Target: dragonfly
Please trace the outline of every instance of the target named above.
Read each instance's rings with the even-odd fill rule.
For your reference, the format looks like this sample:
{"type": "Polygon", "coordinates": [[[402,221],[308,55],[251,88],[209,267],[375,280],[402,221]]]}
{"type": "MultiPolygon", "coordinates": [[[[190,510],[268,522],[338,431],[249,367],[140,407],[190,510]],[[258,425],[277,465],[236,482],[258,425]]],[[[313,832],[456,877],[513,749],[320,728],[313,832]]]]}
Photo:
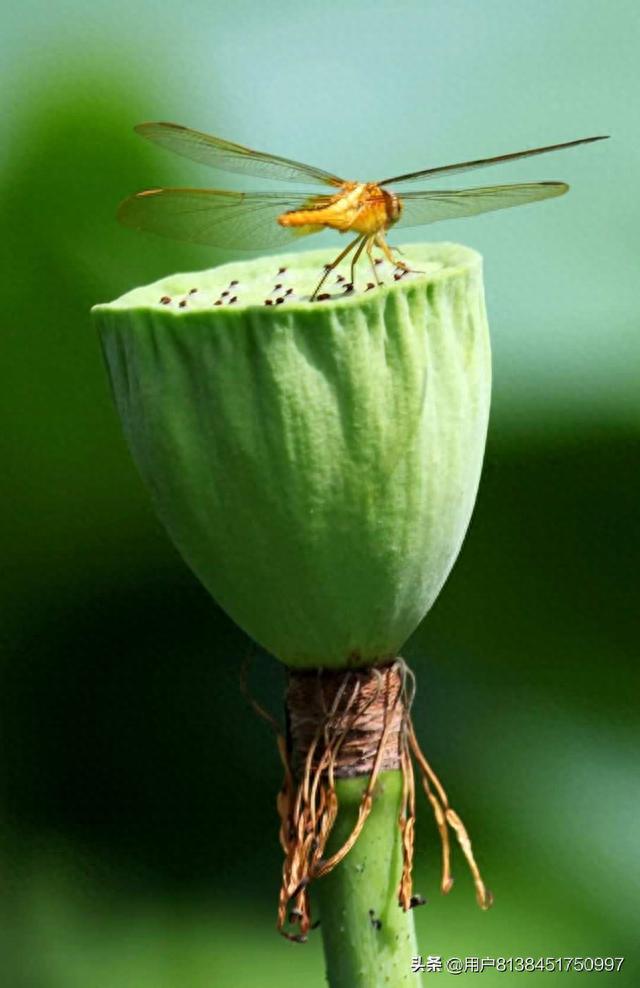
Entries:
{"type": "Polygon", "coordinates": [[[273,248],[328,228],[354,237],[330,264],[324,265],[324,273],[310,298],[314,301],[329,274],[351,253],[351,285],[354,281],[356,265],[364,252],[368,256],[377,284],[381,284],[373,254],[375,247],[401,273],[412,271],[405,262],[395,257],[385,235],[391,228],[412,227],[508,208],[563,195],[570,187],[563,181],[549,181],[442,190],[392,191],[391,187],[448,176],[607,139],[605,134],[501,155],[423,169],[372,182],[350,181],[311,165],[259,151],[175,123],[146,121],[133,129],[144,138],[179,155],[223,171],[272,180],[325,186],[324,193],[277,191],[250,192],[204,188],[150,188],[126,198],[118,208],[118,219],[126,226],[193,243],[237,250],[257,250],[273,248]]]}

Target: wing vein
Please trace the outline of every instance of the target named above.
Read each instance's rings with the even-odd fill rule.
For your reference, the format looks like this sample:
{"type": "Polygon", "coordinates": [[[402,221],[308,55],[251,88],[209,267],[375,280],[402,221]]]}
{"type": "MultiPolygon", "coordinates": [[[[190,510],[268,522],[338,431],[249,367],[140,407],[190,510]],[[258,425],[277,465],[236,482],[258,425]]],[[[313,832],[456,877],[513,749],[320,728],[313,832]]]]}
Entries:
{"type": "Polygon", "coordinates": [[[309,182],[340,187],[343,183],[337,176],[316,167],[279,156],[253,150],[244,146],[173,123],[163,122],[147,122],[135,126],[135,131],[148,140],[166,149],[200,163],[229,172],[252,175],[258,177],[295,182],[309,182]]]}
{"type": "Polygon", "coordinates": [[[431,178],[436,175],[455,174],[521,159],[541,154],[607,139],[609,135],[600,135],[522,151],[513,153],[431,168],[408,173],[383,180],[377,184],[382,186],[431,178]]]}

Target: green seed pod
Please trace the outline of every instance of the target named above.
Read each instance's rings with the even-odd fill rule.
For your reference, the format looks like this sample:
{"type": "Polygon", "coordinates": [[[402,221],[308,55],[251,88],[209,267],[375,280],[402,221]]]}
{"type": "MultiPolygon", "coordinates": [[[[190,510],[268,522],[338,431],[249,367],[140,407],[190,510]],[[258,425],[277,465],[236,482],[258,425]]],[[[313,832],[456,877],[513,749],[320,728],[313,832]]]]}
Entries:
{"type": "Polygon", "coordinates": [[[456,558],[470,518],[480,476],[490,403],[490,352],[479,254],[456,244],[408,245],[401,256],[416,271],[403,275],[385,262],[377,267],[384,286],[356,291],[333,271],[317,301],[308,300],[331,251],[316,251],[230,264],[202,272],[171,276],[94,309],[116,402],[131,451],[162,520],[183,557],[218,602],[248,634],[287,665],[301,667],[362,665],[395,656],[431,606],[456,558]]]}

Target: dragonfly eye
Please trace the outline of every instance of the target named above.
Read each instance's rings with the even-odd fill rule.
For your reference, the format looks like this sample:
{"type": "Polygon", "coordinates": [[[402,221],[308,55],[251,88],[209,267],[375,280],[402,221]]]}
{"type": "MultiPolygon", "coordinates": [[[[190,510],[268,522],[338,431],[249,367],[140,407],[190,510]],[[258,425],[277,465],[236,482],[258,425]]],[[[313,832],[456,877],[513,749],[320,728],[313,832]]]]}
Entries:
{"type": "Polygon", "coordinates": [[[386,211],[390,222],[394,223],[399,219],[402,211],[402,205],[399,197],[392,193],[388,193],[385,189],[384,192],[386,211]]]}

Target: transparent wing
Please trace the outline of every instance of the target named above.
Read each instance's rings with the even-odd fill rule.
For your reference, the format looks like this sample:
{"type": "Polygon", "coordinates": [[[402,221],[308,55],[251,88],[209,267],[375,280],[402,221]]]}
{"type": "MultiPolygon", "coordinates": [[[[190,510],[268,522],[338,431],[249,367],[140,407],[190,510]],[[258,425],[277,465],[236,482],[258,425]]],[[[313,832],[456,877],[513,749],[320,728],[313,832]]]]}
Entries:
{"type": "Polygon", "coordinates": [[[402,205],[402,212],[400,218],[395,225],[404,227],[423,225],[439,221],[467,217],[490,211],[508,208],[561,195],[568,191],[569,186],[561,182],[543,182],[545,183],[522,184],[474,188],[462,190],[434,191],[426,191],[404,194],[400,197],[402,205]]]}
{"type": "Polygon", "coordinates": [[[278,215],[288,210],[322,204],[323,197],[284,195],[277,193],[254,193],[212,190],[175,188],[146,190],[126,199],[119,206],[117,215],[120,222],[127,226],[184,241],[240,250],[253,250],[278,246],[315,231],[309,228],[284,228],[277,223],[278,215]]]}
{"type": "Polygon", "coordinates": [[[137,125],[134,129],[138,134],[165,148],[190,159],[225,171],[272,179],[299,182],[310,182],[339,187],[344,183],[337,176],[311,166],[281,157],[267,154],[176,124],[163,122],[149,122],[137,125]]]}
{"type": "Polygon", "coordinates": [[[381,186],[413,181],[443,174],[454,174],[537,155],[609,138],[607,135],[584,138],[563,143],[508,154],[422,170],[386,179],[376,184],[381,186]]]}

